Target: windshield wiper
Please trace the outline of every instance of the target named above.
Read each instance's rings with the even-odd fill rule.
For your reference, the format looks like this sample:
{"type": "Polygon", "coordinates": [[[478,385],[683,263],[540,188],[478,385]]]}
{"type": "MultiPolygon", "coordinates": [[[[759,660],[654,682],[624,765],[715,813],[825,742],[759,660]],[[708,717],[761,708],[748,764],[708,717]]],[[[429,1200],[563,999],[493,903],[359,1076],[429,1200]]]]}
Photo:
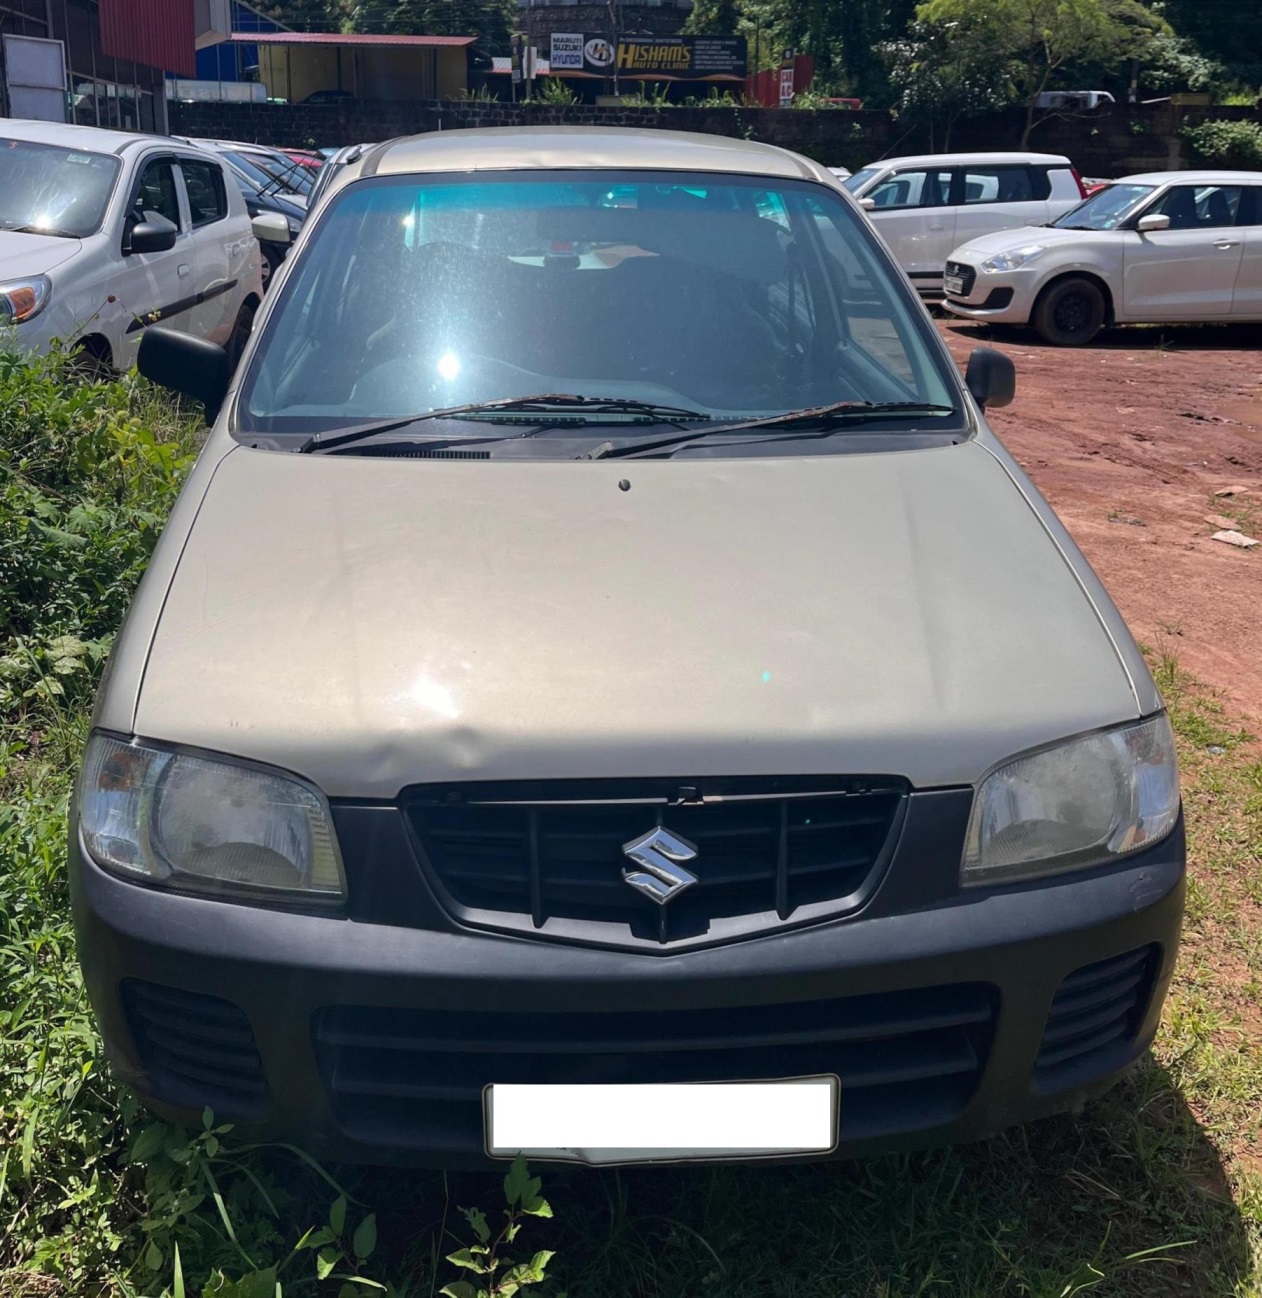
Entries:
{"type": "Polygon", "coordinates": [[[0,228],[5,231],[77,239],[82,237],[74,231],[51,227],[43,227],[31,224],[14,225],[10,224],[3,224],[0,228]]]}
{"type": "MultiPolygon", "coordinates": [[[[574,413],[580,417],[589,414],[629,414],[657,423],[666,423],[682,428],[683,421],[704,422],[712,417],[696,411],[629,398],[592,397],[570,394],[536,394],[440,408],[397,419],[378,421],[331,433],[315,434],[298,448],[299,452],[308,453],[332,449],[430,420],[500,413],[536,413],[550,415],[574,413]]],[[[506,440],[502,439],[475,438],[470,441],[506,440]]]]}
{"type": "Polygon", "coordinates": [[[680,436],[652,441],[638,441],[616,445],[608,442],[581,458],[600,459],[625,457],[683,445],[716,434],[754,430],[772,429],[772,435],[799,438],[812,436],[827,437],[835,432],[834,423],[863,423],[870,418],[883,416],[942,415],[955,413],[956,407],[922,402],[891,402],[879,403],[846,401],[818,407],[787,411],[782,414],[710,427],[685,433],[680,436]],[[801,425],[824,424],[825,428],[816,434],[804,434],[798,431],[801,425]]]}

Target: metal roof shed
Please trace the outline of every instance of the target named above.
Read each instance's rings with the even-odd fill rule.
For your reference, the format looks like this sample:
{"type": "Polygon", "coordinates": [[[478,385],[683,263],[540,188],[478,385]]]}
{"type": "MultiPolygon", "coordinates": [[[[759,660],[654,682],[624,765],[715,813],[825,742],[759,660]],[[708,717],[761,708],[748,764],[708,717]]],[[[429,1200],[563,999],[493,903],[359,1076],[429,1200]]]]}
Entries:
{"type": "Polygon", "coordinates": [[[257,45],[261,75],[271,98],[300,102],[320,91],[345,92],[357,98],[407,100],[456,98],[467,85],[467,50],[474,42],[474,36],[391,36],[387,35],[289,32],[234,33],[232,41],[257,45]]]}

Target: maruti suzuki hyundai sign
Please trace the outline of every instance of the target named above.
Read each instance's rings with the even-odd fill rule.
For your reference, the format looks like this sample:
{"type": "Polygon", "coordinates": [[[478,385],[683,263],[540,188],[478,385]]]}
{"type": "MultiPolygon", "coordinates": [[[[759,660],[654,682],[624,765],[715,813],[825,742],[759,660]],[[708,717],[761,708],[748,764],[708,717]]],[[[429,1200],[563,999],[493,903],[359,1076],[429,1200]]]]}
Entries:
{"type": "Polygon", "coordinates": [[[588,33],[581,35],[575,33],[553,38],[553,58],[550,65],[553,70],[578,70],[580,49],[582,71],[590,75],[654,79],[711,80],[743,80],[746,73],[746,40],[742,37],[658,37],[618,36],[616,40],[588,33]]]}

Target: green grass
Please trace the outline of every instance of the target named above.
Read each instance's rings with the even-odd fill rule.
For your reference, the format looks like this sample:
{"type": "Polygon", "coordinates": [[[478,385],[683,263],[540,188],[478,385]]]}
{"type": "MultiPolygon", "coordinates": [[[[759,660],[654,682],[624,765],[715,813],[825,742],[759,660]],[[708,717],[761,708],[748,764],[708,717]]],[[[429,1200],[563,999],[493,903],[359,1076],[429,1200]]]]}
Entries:
{"type": "MultiPolygon", "coordinates": [[[[61,636],[107,647],[111,621],[125,604],[153,530],[131,538],[136,520],[163,515],[178,485],[194,430],[142,387],[113,386],[87,403],[53,374],[42,386],[10,371],[8,392],[0,353],[0,505],[0,591],[37,587],[42,572],[22,547],[32,518],[79,541],[35,530],[52,597],[0,616],[0,654],[11,659],[18,640],[31,652],[6,670],[0,736],[0,1298],[191,1295],[219,1298],[371,1294],[370,1281],[403,1298],[434,1295],[462,1274],[443,1258],[476,1238],[459,1208],[480,1205],[498,1230],[504,1195],[497,1177],[316,1167],[291,1150],[244,1150],[214,1123],[188,1134],[154,1123],[114,1084],[100,1050],[74,960],[64,876],[65,801],[100,655],[67,652],[61,636]],[[58,420],[59,402],[79,403],[62,441],[41,447],[39,429],[58,420]],[[92,453],[71,444],[84,417],[105,424],[92,453]],[[53,520],[42,509],[50,491],[65,499],[53,520]],[[67,479],[63,457],[78,454],[81,471],[67,479]],[[93,508],[68,527],[64,520],[84,501],[93,508]],[[96,558],[78,565],[84,544],[96,558]]],[[[817,1167],[543,1171],[554,1217],[526,1220],[513,1257],[555,1249],[550,1279],[533,1292],[582,1298],[903,1296],[1262,1295],[1262,763],[1256,743],[1170,656],[1154,655],[1154,667],[1173,714],[1183,766],[1192,863],[1185,945],[1155,1050],[1119,1087],[1078,1116],[1056,1117],[972,1146],[817,1167]]]]}

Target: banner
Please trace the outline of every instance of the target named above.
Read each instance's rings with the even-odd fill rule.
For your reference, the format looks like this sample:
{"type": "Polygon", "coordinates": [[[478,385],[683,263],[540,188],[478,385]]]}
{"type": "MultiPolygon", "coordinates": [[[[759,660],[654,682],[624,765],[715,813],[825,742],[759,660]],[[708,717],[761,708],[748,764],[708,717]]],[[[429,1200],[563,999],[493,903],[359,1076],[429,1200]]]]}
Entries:
{"type": "Polygon", "coordinates": [[[550,66],[553,71],[581,71],[590,75],[628,78],[698,80],[743,80],[746,73],[747,50],[745,38],[696,36],[662,37],[618,36],[616,40],[589,33],[553,33],[550,66]]]}

